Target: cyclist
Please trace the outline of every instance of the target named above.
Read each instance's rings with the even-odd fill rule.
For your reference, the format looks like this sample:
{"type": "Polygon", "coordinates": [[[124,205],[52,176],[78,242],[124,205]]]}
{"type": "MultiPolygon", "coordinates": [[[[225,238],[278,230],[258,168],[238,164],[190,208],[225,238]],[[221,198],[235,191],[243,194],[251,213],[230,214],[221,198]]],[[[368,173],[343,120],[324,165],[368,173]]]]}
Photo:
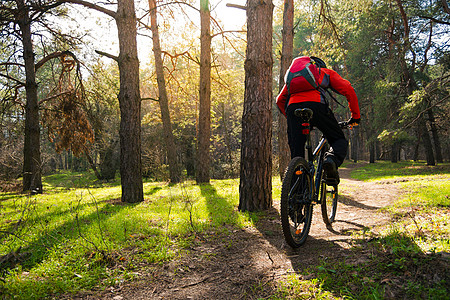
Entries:
{"type": "MultiPolygon", "coordinates": [[[[349,81],[342,78],[338,73],[333,70],[326,68],[326,64],[320,58],[303,56],[295,58],[286,74],[285,81],[286,83],[276,100],[277,105],[280,110],[287,118],[288,130],[287,128],[288,141],[292,158],[299,156],[305,158],[305,150],[304,146],[306,141],[305,135],[302,134],[302,120],[294,115],[294,111],[299,108],[309,108],[313,110],[313,117],[310,122],[311,126],[317,127],[325,136],[331,147],[326,154],[324,161],[324,169],[327,174],[329,184],[339,184],[339,176],[337,169],[343,162],[347,154],[348,142],[345,138],[345,136],[328,104],[326,88],[329,88],[338,93],[345,96],[349,104],[349,108],[351,112],[351,119],[348,121],[349,125],[358,125],[360,122],[360,113],[358,101],[356,94],[349,81]],[[305,79],[299,74],[308,67],[308,73],[314,77],[312,85],[305,84],[305,79]]],[[[306,78],[311,84],[311,78],[306,78]]]]}

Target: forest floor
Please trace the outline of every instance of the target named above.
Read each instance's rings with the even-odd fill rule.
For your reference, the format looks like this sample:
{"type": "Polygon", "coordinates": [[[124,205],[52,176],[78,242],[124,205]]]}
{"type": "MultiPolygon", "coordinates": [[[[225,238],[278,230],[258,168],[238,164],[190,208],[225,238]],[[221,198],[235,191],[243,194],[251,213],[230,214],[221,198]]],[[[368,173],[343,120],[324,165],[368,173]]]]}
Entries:
{"type": "MultiPolygon", "coordinates": [[[[370,227],[371,232],[377,232],[377,227],[391,222],[391,217],[380,209],[395,202],[400,195],[399,189],[390,181],[376,182],[368,182],[358,181],[350,178],[350,171],[361,164],[350,164],[349,167],[340,169],[341,180],[339,202],[336,220],[332,228],[327,229],[320,214],[320,207],[316,205],[310,235],[303,246],[295,250],[286,245],[282,234],[279,211],[279,199],[274,199],[274,207],[259,218],[255,226],[238,229],[230,228],[231,234],[204,233],[198,243],[180,258],[161,265],[147,266],[139,270],[139,279],[102,291],[92,291],[79,294],[75,299],[246,299],[263,299],[275,294],[281,282],[291,275],[298,276],[299,280],[308,280],[313,276],[307,269],[318,265],[322,262],[343,262],[356,265],[369,260],[370,251],[356,251],[352,248],[357,238],[361,239],[361,235],[357,235],[370,227]]],[[[397,298],[395,289],[386,291],[387,298],[397,298]]]]}

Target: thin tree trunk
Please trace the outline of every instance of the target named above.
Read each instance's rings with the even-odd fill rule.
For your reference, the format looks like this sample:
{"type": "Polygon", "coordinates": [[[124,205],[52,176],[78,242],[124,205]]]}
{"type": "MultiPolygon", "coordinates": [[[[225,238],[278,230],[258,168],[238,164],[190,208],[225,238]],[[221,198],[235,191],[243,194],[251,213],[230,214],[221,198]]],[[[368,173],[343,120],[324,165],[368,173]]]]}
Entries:
{"type": "Polygon", "coordinates": [[[272,27],[273,5],[272,0],[247,0],[247,45],[245,65],[245,82],[244,105],[242,121],[242,137],[239,196],[239,211],[254,211],[267,209],[272,206],[272,165],[271,148],[272,126],[272,66],[273,62],[272,55],[272,27]]]}
{"type": "Polygon", "coordinates": [[[369,163],[375,163],[376,157],[376,147],[375,142],[370,142],[369,145],[369,163]]]}
{"type": "Polygon", "coordinates": [[[420,133],[424,148],[426,157],[427,165],[432,165],[434,166],[436,164],[434,155],[432,143],[429,135],[427,125],[426,127],[426,122],[423,115],[421,115],[418,122],[419,133],[420,133]]]}
{"type": "Polygon", "coordinates": [[[435,120],[434,114],[432,108],[429,108],[427,112],[428,116],[428,121],[430,125],[432,137],[433,139],[435,152],[436,162],[439,163],[443,163],[442,149],[438,131],[435,120]]]}
{"type": "Polygon", "coordinates": [[[98,170],[95,163],[94,162],[92,158],[87,150],[85,150],[84,153],[89,164],[92,169],[98,180],[102,180],[103,179],[98,170]]]}
{"type": "Polygon", "coordinates": [[[119,51],[118,63],[120,75],[120,91],[118,96],[121,114],[120,129],[120,167],[122,191],[122,201],[130,203],[143,202],[143,196],[142,170],[141,155],[141,103],[139,81],[139,62],[137,54],[137,45],[136,36],[137,36],[134,0],[119,0],[117,13],[115,17],[118,31],[119,45],[120,53],[119,51]]]}
{"type": "Polygon", "coordinates": [[[223,130],[225,145],[227,150],[228,158],[229,168],[227,176],[234,174],[233,166],[233,162],[231,144],[231,140],[228,128],[228,121],[226,117],[225,103],[223,101],[222,106],[222,122],[223,130]]]}
{"type": "Polygon", "coordinates": [[[188,177],[192,177],[195,176],[195,159],[194,155],[195,151],[195,145],[188,142],[187,141],[187,145],[185,147],[185,162],[186,174],[188,177]]]}
{"type": "Polygon", "coordinates": [[[210,19],[209,0],[200,0],[200,7],[201,29],[200,43],[201,41],[200,67],[199,105],[198,143],[196,177],[196,183],[209,183],[210,179],[210,127],[211,93],[211,46],[210,23],[210,19]]]}
{"type": "Polygon", "coordinates": [[[25,120],[24,158],[23,171],[23,191],[30,191],[33,193],[42,193],[41,165],[40,142],[39,109],[34,57],[31,32],[31,21],[29,17],[29,11],[23,0],[16,0],[18,8],[19,14],[18,18],[23,46],[23,56],[24,60],[26,81],[25,86],[26,93],[25,120]]]}
{"type": "Polygon", "coordinates": [[[391,147],[391,161],[392,163],[396,163],[398,162],[398,158],[399,146],[397,142],[395,142],[391,147]]]}
{"type": "MultiPolygon", "coordinates": [[[[294,15],[294,11],[293,0],[285,0],[284,4],[283,23],[282,37],[283,41],[282,46],[281,61],[279,81],[279,91],[281,91],[285,83],[284,81],[284,77],[293,59],[293,39],[294,33],[293,29],[294,15]]],[[[284,115],[280,112],[278,112],[278,135],[279,157],[279,172],[281,180],[283,179],[284,173],[289,163],[290,157],[290,152],[288,144],[287,131],[287,121],[284,115]]]]}
{"type": "Polygon", "coordinates": [[[151,26],[153,45],[153,50],[155,58],[155,65],[158,85],[159,97],[159,102],[164,133],[164,139],[166,148],[169,167],[170,182],[175,183],[180,182],[181,178],[180,169],[177,160],[177,151],[173,134],[169,108],[168,99],[164,75],[164,69],[160,44],[159,33],[157,22],[157,17],[156,0],[149,0],[149,4],[151,19],[151,26]]]}
{"type": "MultiPolygon", "coordinates": [[[[410,36],[409,38],[410,31],[409,22],[407,14],[404,9],[403,4],[401,0],[396,0],[397,5],[403,22],[404,38],[401,60],[402,69],[408,89],[408,96],[412,95],[413,91],[417,89],[417,84],[414,77],[413,73],[415,68],[415,53],[411,47],[410,36]],[[412,58],[411,61],[411,67],[409,68],[405,58],[408,49],[411,53],[412,58]]],[[[435,160],[433,152],[433,148],[426,124],[426,122],[423,115],[419,117],[418,126],[420,137],[424,145],[427,163],[429,165],[435,165],[435,160]]]]}

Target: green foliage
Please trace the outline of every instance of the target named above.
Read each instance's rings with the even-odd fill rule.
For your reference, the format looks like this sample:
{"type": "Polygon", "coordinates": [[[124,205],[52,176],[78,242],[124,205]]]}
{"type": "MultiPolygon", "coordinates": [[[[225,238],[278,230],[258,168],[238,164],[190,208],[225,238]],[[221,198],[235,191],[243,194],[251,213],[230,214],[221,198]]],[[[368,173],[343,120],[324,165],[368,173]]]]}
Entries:
{"type": "Polygon", "coordinates": [[[414,140],[414,137],[410,136],[406,131],[400,129],[398,130],[394,130],[390,131],[386,129],[385,128],[378,136],[378,140],[382,142],[387,145],[392,145],[395,143],[399,143],[410,142],[414,140]]]}
{"type": "MultiPolygon", "coordinates": [[[[228,45],[227,40],[220,42],[214,38],[213,43],[214,47],[213,52],[214,65],[211,76],[211,178],[235,178],[239,170],[239,158],[241,123],[244,86],[244,73],[242,58],[231,52],[227,49],[228,45]]],[[[188,178],[194,176],[196,140],[197,132],[196,124],[198,116],[198,103],[199,65],[186,56],[180,56],[170,60],[163,60],[168,71],[166,77],[166,85],[169,98],[169,106],[173,131],[176,139],[176,144],[181,164],[188,178]]],[[[143,102],[143,153],[144,172],[146,176],[155,180],[164,180],[168,178],[162,124],[160,117],[160,109],[157,101],[147,100],[143,102]]],[[[151,67],[143,73],[143,98],[158,99],[157,83],[151,67]]],[[[192,48],[189,52],[190,57],[199,57],[199,52],[190,45],[192,37],[188,40],[184,40],[178,47],[192,48]]],[[[240,41],[233,41],[235,49],[239,50],[244,44],[240,41]]]]}
{"type": "MultiPolygon", "coordinates": [[[[448,105],[443,104],[448,97],[448,87],[438,88],[429,86],[431,81],[439,78],[444,86],[449,84],[445,74],[448,51],[448,40],[438,38],[447,33],[446,26],[439,23],[429,24],[434,13],[437,19],[447,23],[449,18],[435,2],[405,1],[400,2],[378,1],[308,1],[296,3],[297,10],[295,23],[294,55],[315,55],[325,60],[328,66],[339,72],[342,76],[350,81],[357,93],[361,110],[364,139],[374,142],[379,138],[380,145],[390,153],[392,145],[410,149],[412,140],[418,140],[417,121],[423,118],[423,113],[430,109],[435,116],[433,120],[428,117],[428,123],[438,129],[434,134],[444,141],[448,135],[444,128],[448,128],[447,116],[449,112],[448,105]],[[406,13],[409,30],[405,32],[399,2],[406,13]],[[436,70],[442,70],[437,75],[436,70]]],[[[348,110],[331,106],[340,119],[348,118],[348,110]]]]}

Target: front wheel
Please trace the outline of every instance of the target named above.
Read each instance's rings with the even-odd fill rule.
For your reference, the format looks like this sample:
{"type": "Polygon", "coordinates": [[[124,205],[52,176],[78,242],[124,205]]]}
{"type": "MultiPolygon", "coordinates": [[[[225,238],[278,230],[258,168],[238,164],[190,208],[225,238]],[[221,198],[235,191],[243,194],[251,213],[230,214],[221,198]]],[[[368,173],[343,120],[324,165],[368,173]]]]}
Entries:
{"type": "Polygon", "coordinates": [[[337,209],[338,197],[338,185],[331,186],[327,186],[325,180],[322,180],[321,184],[320,199],[322,215],[323,220],[327,226],[334,222],[336,214],[337,209]]]}
{"type": "Polygon", "coordinates": [[[283,232],[286,241],[291,247],[295,248],[299,247],[305,242],[309,232],[311,224],[313,207],[311,201],[311,182],[309,173],[308,164],[302,157],[296,157],[291,160],[286,170],[282,185],[281,198],[281,220],[283,232]]]}

